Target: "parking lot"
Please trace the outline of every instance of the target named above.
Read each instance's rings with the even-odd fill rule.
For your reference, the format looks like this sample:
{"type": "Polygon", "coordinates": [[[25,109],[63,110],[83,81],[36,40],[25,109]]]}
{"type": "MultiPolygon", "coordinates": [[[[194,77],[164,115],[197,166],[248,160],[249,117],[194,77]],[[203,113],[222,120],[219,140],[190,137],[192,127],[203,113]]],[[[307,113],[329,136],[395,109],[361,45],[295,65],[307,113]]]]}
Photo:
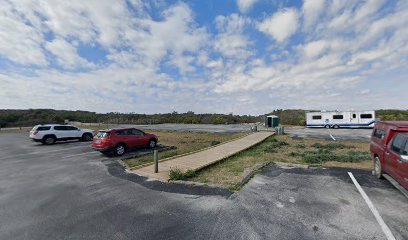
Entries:
{"type": "MultiPolygon", "coordinates": [[[[241,191],[233,193],[225,189],[187,186],[179,184],[161,183],[126,173],[122,167],[115,162],[116,158],[106,157],[90,149],[90,143],[80,142],[59,143],[51,146],[46,146],[31,142],[25,134],[0,134],[0,239],[219,239],[387,239],[380,224],[374,216],[364,199],[350,178],[348,172],[351,172],[374,205],[386,225],[396,239],[408,239],[408,200],[387,181],[374,178],[368,171],[345,169],[308,169],[271,167],[254,177],[241,191]]],[[[327,130],[320,129],[322,134],[327,130]]]]}
{"type": "Polygon", "coordinates": [[[319,139],[330,141],[356,141],[369,142],[370,140],[372,129],[358,129],[344,128],[336,129],[314,128],[291,127],[287,127],[284,132],[291,134],[296,138],[300,138],[319,139]]]}

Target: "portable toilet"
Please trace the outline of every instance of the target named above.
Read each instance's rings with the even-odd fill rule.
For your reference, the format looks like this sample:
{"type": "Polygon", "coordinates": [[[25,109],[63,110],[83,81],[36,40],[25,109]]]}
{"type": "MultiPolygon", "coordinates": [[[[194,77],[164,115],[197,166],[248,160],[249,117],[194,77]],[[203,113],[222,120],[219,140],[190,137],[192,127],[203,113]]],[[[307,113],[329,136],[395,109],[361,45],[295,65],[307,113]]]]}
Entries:
{"type": "Polygon", "coordinates": [[[278,116],[274,115],[268,115],[270,116],[265,116],[265,127],[272,128],[278,127],[279,125],[280,120],[278,116]]]}

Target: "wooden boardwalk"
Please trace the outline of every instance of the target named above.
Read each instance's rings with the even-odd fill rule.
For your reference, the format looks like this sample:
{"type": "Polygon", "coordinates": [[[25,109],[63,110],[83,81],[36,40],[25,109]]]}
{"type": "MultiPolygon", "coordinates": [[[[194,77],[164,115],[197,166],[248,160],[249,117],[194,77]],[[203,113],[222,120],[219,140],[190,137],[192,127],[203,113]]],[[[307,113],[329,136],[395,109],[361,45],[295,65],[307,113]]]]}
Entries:
{"type": "Polygon", "coordinates": [[[198,170],[215,163],[221,160],[233,155],[250,147],[264,140],[273,134],[272,132],[256,132],[251,134],[233,141],[222,144],[205,150],[176,158],[163,162],[159,162],[159,172],[154,174],[154,164],[143,167],[132,171],[132,172],[137,174],[143,176],[156,179],[162,181],[169,181],[169,171],[176,168],[180,169],[184,171],[191,170],[198,170]]]}

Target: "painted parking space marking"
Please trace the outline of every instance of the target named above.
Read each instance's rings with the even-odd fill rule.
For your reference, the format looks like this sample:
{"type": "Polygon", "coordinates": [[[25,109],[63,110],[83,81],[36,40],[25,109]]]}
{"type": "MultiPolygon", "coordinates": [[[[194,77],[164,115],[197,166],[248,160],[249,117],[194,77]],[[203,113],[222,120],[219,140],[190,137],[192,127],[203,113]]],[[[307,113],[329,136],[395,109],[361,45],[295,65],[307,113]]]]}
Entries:
{"type": "Polygon", "coordinates": [[[336,141],[335,137],[333,136],[331,131],[328,129],[327,130],[329,134],[329,135],[333,141],[336,141]]]}
{"type": "Polygon", "coordinates": [[[350,172],[348,172],[349,175],[354,184],[359,192],[360,193],[367,204],[369,208],[375,217],[381,228],[388,240],[396,240],[396,239],[389,228],[384,221],[380,215],[378,211],[373,204],[369,198],[360,185],[354,177],[354,175],[350,172]]]}

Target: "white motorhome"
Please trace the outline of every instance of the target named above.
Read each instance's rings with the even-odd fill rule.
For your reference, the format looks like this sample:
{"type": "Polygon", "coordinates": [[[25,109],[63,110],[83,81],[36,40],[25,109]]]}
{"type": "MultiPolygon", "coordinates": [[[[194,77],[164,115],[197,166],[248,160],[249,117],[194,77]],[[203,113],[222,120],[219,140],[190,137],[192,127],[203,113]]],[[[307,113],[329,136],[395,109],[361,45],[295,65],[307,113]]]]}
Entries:
{"type": "Polygon", "coordinates": [[[329,111],[325,112],[324,110],[320,112],[310,112],[306,113],[306,127],[314,127],[337,128],[372,128],[375,123],[375,111],[329,111]]]}

